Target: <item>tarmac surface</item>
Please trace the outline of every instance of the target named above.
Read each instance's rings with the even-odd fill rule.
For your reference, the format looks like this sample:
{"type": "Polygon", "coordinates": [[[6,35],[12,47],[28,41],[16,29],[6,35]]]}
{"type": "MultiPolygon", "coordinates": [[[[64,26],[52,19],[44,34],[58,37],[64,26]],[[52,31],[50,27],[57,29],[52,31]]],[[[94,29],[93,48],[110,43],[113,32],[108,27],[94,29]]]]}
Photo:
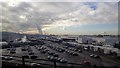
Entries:
{"type": "MultiPolygon", "coordinates": [[[[41,47],[45,48],[45,49],[50,51],[51,52],[55,53],[55,54],[59,55],[59,58],[63,58],[68,61],[66,62],[69,63],[69,64],[57,62],[57,65],[64,66],[72,66],[74,64],[78,65],[77,64],[79,65],[77,66],[81,65],[86,61],[91,63],[91,65],[102,66],[120,66],[120,63],[118,61],[120,60],[116,61],[115,61],[106,57],[102,55],[96,54],[100,56],[100,58],[96,58],[90,57],[91,54],[95,54],[94,53],[87,51],[80,52],[73,50],[69,49],[72,48],[76,49],[74,48],[76,47],[72,47],[64,48],[66,47],[62,44],[55,43],[47,41],[46,40],[46,44],[42,45],[29,46],[32,51],[32,53],[33,51],[35,56],[36,54],[37,58],[35,59],[25,59],[25,61],[29,61],[31,63],[26,62],[26,64],[35,63],[46,64],[53,65],[53,62],[51,61],[44,61],[49,59],[46,57],[51,56],[46,52],[47,53],[43,53],[38,49],[41,47]],[[66,52],[67,51],[77,53],[78,55],[79,56],[74,56],[66,52]],[[57,52],[59,51],[55,50],[55,47],[57,50],[57,48],[61,48],[65,50],[65,51],[61,52],[57,52]],[[52,48],[51,48],[48,46],[52,46],[52,48]],[[44,59],[45,60],[40,60],[40,59],[44,59]]],[[[29,51],[22,51],[22,48],[26,48],[26,46],[22,46],[24,47],[17,47],[16,49],[16,53],[11,54],[10,51],[11,50],[6,49],[2,49],[2,55],[4,56],[8,55],[6,56],[12,56],[13,58],[13,60],[2,60],[3,62],[6,61],[11,63],[13,62],[17,63],[22,64],[22,58],[19,58],[23,56],[21,55],[26,55],[30,56],[28,52],[29,51]]]]}

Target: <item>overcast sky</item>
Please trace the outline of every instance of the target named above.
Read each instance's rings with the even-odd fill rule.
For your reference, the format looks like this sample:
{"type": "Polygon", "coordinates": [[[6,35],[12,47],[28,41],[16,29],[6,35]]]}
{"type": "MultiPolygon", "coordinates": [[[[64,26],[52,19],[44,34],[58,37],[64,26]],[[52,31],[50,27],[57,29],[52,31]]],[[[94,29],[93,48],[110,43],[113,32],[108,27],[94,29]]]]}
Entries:
{"type": "Polygon", "coordinates": [[[2,20],[2,24],[2,31],[20,32],[27,33],[38,33],[37,27],[38,29],[38,27],[42,29],[42,31],[48,34],[100,34],[105,32],[109,34],[117,34],[118,30],[118,3],[116,2],[5,2],[0,4],[0,9],[2,12],[0,11],[0,12],[2,15],[0,17],[2,20]]]}

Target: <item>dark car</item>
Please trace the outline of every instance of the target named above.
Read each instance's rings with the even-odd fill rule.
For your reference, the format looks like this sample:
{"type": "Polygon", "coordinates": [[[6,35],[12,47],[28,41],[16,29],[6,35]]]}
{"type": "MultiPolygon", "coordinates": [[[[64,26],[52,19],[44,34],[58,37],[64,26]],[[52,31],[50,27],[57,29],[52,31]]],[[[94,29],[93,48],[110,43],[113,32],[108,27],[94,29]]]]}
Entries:
{"type": "Polygon", "coordinates": [[[50,55],[52,55],[56,53],[50,52],[47,53],[50,55]]]}
{"type": "Polygon", "coordinates": [[[32,59],[36,59],[38,57],[35,55],[31,55],[30,58],[32,59]]]}
{"type": "Polygon", "coordinates": [[[20,49],[23,51],[27,51],[28,50],[24,48],[20,49]]]}
{"type": "Polygon", "coordinates": [[[0,56],[0,59],[1,57],[3,61],[5,58],[5,56],[0,56]]]}
{"type": "Polygon", "coordinates": [[[10,51],[11,54],[12,52],[12,54],[17,52],[15,51],[10,51]]]}
{"type": "Polygon", "coordinates": [[[25,55],[21,57],[28,58],[30,57],[28,55],[25,55]]]}
{"type": "Polygon", "coordinates": [[[43,50],[42,52],[41,50],[41,53],[45,53],[47,52],[43,50]]]}
{"type": "Polygon", "coordinates": [[[72,53],[73,56],[78,56],[78,54],[76,53],[72,53]]]}
{"type": "Polygon", "coordinates": [[[54,57],[58,57],[60,55],[56,54],[53,54],[54,57]]]}

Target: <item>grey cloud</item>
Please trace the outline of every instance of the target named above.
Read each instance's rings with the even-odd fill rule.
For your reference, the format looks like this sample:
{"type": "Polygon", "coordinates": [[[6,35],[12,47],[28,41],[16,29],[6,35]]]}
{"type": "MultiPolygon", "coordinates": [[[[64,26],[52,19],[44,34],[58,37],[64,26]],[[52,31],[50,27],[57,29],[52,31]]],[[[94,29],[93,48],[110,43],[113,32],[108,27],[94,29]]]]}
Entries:
{"type": "MultiPolygon", "coordinates": [[[[89,6],[90,5],[86,6],[84,3],[70,2],[65,3],[65,2],[56,3],[48,2],[21,2],[16,6],[8,6],[8,3],[2,3],[2,5],[0,5],[1,6],[3,7],[1,8],[0,9],[2,9],[3,13],[2,12],[3,19],[3,23],[6,23],[6,25],[3,25],[3,29],[5,30],[10,29],[14,31],[18,31],[20,30],[25,31],[30,28],[36,28],[36,24],[40,26],[41,28],[43,24],[44,25],[49,25],[54,23],[52,22],[56,22],[62,20],[67,20],[71,19],[76,18],[76,20],[70,20],[74,22],[79,22],[84,21],[88,23],[91,22],[108,22],[112,21],[110,22],[116,21],[117,15],[117,13],[115,13],[117,8],[116,3],[96,3],[97,5],[97,10],[95,10],[95,15],[93,16],[88,14],[91,10],[89,6]],[[20,16],[25,16],[25,19],[21,19],[20,16]],[[71,13],[74,15],[69,15],[69,13],[71,13]],[[7,24],[7,23],[13,23],[8,25],[7,24]],[[14,28],[12,27],[13,25],[14,27],[14,28]],[[102,18],[105,17],[107,18],[102,18]]],[[[44,26],[47,27],[49,26],[44,26]]],[[[69,26],[69,23],[68,24],[69,26]]]]}

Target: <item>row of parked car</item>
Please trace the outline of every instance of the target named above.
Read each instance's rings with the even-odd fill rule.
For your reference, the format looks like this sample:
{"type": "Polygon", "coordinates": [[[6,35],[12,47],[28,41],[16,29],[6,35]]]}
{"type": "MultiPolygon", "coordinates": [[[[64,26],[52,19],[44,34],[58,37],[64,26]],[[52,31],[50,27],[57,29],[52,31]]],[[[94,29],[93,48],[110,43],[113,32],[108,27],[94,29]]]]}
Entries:
{"type": "Polygon", "coordinates": [[[47,59],[51,61],[54,61],[62,63],[66,63],[68,61],[64,58],[60,58],[58,54],[50,51],[51,50],[47,49],[47,47],[51,49],[55,50],[59,52],[64,52],[65,50],[61,48],[55,47],[48,45],[46,47],[44,46],[35,46],[37,50],[38,49],[41,53],[45,53],[49,55],[48,56],[47,59]]]}
{"type": "Polygon", "coordinates": [[[39,56],[35,55],[35,54],[31,48],[30,46],[25,46],[27,47],[22,47],[21,51],[22,50],[24,53],[25,51],[28,52],[29,55],[23,55],[24,59],[25,58],[35,59],[39,56]]]}
{"type": "Polygon", "coordinates": [[[52,56],[51,55],[47,57],[49,60],[58,62],[63,63],[67,63],[67,60],[64,58],[63,58],[52,56]]]}
{"type": "Polygon", "coordinates": [[[78,56],[78,53],[68,49],[69,48],[65,49],[63,46],[63,48],[57,47],[59,46],[54,47],[49,45],[50,46],[46,46],[52,49],[57,51],[58,52],[64,52],[70,54],[74,56],[78,56]]]}
{"type": "Polygon", "coordinates": [[[4,60],[13,60],[13,57],[7,56],[0,56],[1,59],[4,60]]]}
{"type": "MultiPolygon", "coordinates": [[[[72,55],[75,55],[74,51],[81,53],[83,52],[83,50],[79,50],[73,47],[70,47],[66,45],[66,46],[63,47],[69,49],[65,51],[67,52],[65,53],[68,53],[72,55]],[[71,52],[72,49],[73,52],[71,52]]],[[[99,55],[93,54],[91,54],[90,57],[96,58],[100,58],[99,55]]],[[[84,48],[84,50],[87,50],[87,48],[84,48]]],[[[76,55],[77,55],[77,54],[76,53],[76,55]]]]}
{"type": "Polygon", "coordinates": [[[68,49],[70,51],[72,51],[82,53],[83,51],[84,50],[76,49],[76,47],[72,47],[69,45],[64,45],[63,48],[68,49]]]}
{"type": "Polygon", "coordinates": [[[12,48],[7,48],[7,50],[8,50],[10,54],[12,54],[16,53],[16,48],[14,47],[10,47],[12,48]]]}
{"type": "Polygon", "coordinates": [[[75,56],[77,56],[80,55],[76,52],[74,52],[69,50],[64,51],[69,54],[75,56]]]}
{"type": "Polygon", "coordinates": [[[52,49],[57,51],[58,52],[64,52],[66,50],[63,48],[61,48],[57,46],[55,47],[48,45],[47,47],[51,48],[52,49]]]}

